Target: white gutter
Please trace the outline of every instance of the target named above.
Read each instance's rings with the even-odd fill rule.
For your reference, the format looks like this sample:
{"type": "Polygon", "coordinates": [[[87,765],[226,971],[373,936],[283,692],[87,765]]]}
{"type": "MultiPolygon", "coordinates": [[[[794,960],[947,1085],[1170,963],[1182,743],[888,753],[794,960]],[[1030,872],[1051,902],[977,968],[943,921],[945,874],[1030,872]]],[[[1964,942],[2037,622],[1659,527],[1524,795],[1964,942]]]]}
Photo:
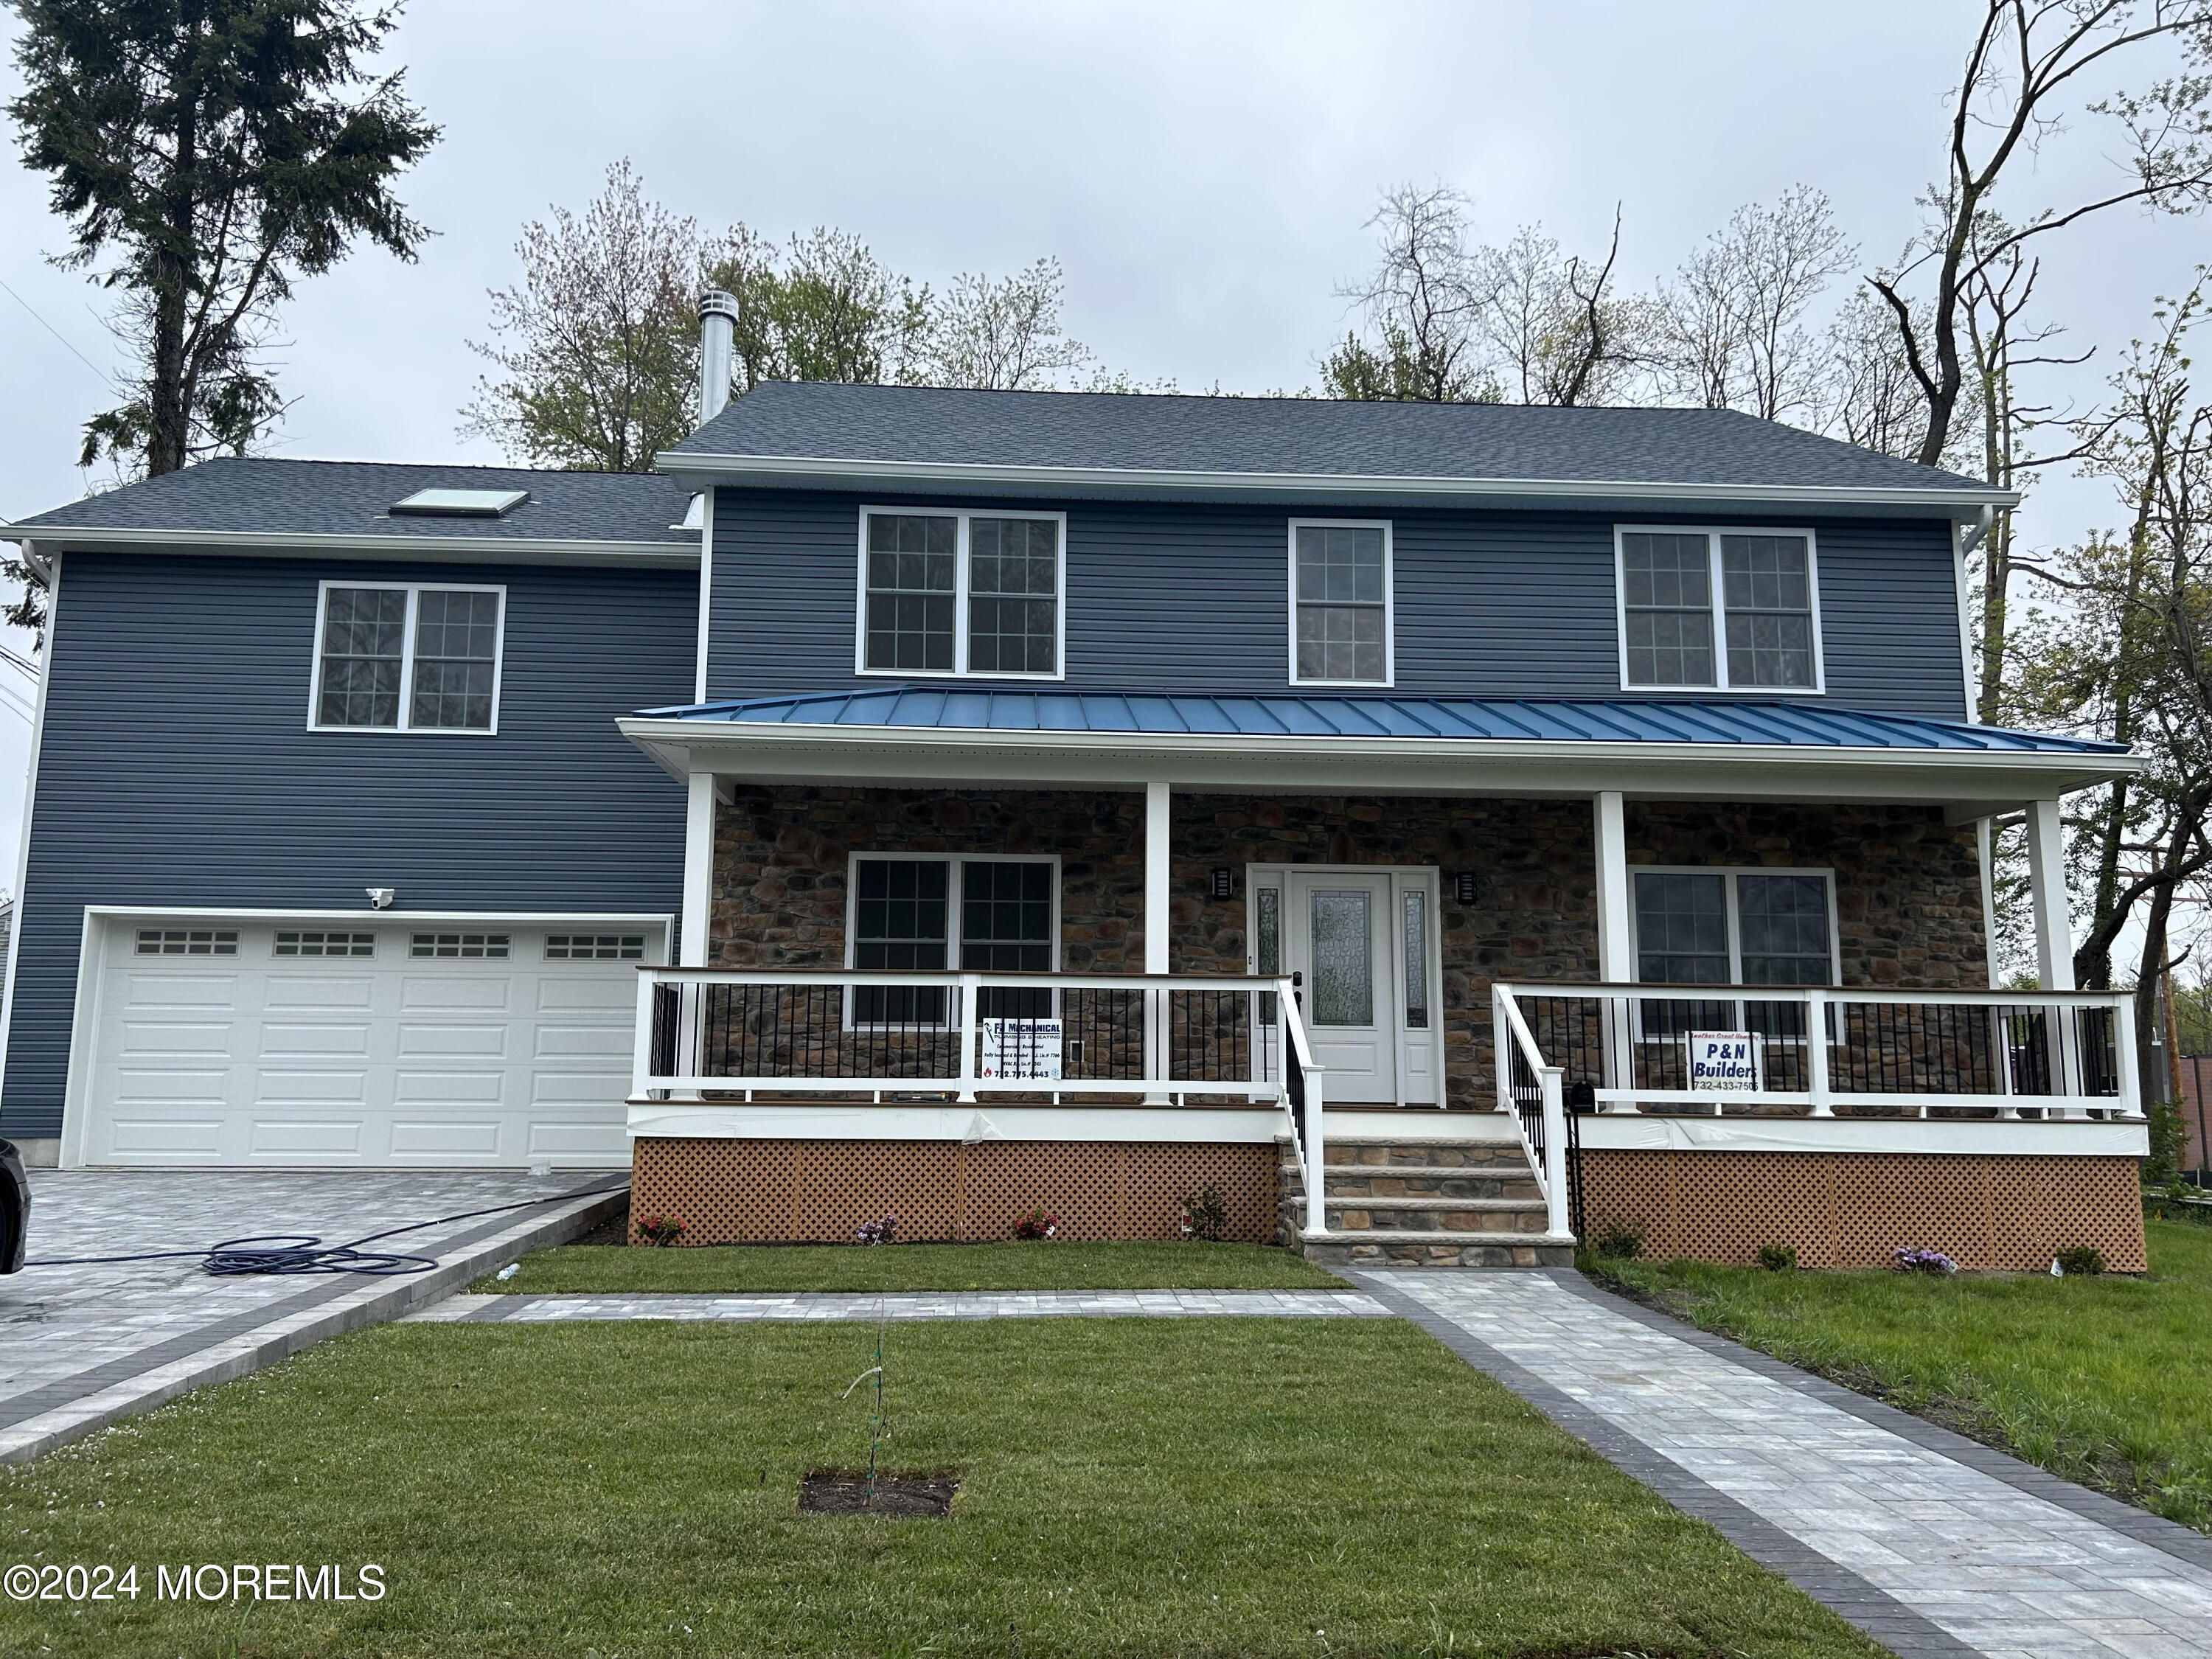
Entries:
{"type": "Polygon", "coordinates": [[[1698,505],[1728,502],[1841,507],[1919,507],[1952,517],[2018,504],[2018,493],[1984,486],[1968,488],[1853,487],[1262,472],[1028,465],[666,452],[655,456],[658,470],[736,484],[914,486],[927,489],[1001,487],[1042,494],[1058,489],[1118,492],[1170,491],[1279,496],[1288,494],[1334,499],[1396,495],[1568,501],[1634,499],[1698,505]]]}
{"type": "Polygon", "coordinates": [[[0,539],[69,549],[131,550],[143,549],[182,553],[274,555],[298,553],[493,562],[606,562],[693,568],[699,561],[699,544],[695,542],[651,542],[604,539],[437,535],[219,531],[118,526],[66,526],[0,524],[0,539]]]}

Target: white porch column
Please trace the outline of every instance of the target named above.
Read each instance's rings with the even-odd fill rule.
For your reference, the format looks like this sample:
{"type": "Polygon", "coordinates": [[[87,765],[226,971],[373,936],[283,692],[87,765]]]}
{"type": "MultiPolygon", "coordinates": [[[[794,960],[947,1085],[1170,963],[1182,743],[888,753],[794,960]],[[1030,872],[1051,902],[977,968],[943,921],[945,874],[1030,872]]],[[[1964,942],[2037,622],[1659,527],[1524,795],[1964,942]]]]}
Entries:
{"type": "Polygon", "coordinates": [[[716,804],[714,780],[711,774],[692,773],[688,779],[685,851],[680,925],[679,967],[706,967],[711,919],[713,860],[716,804]]]}
{"type": "MultiPolygon", "coordinates": [[[[1147,975],[1170,972],[1170,789],[1165,782],[1147,782],[1145,805],[1144,970],[1147,975]]],[[[1145,1065],[1147,1076],[1158,1078],[1164,1068],[1169,1051],[1167,1035],[1170,1003],[1165,992],[1150,992],[1145,997],[1145,1065]]],[[[1146,1104],[1167,1105],[1170,1097],[1162,1092],[1146,1095],[1146,1104]]]]}
{"type": "Polygon", "coordinates": [[[2075,983],[2060,800],[2054,799],[2029,801],[2027,811],[2029,860],[2040,988],[2046,991],[2075,989],[2075,983]]]}
{"type": "Polygon", "coordinates": [[[1144,944],[1144,971],[1151,975],[1170,972],[1170,785],[1155,781],[1146,786],[1144,944]]]}
{"type": "MultiPolygon", "coordinates": [[[[2060,799],[2030,800],[2026,813],[2039,986],[2045,992],[2075,989],[2060,799]]],[[[2055,1089],[2060,1095],[2078,1096],[2082,1091],[2080,1044],[2073,1011],[2053,1011],[2047,1016],[2055,1089]]],[[[2057,1115],[2072,1119],[2087,1115],[2081,1108],[2060,1108],[2057,1115]]]]}
{"type": "Polygon", "coordinates": [[[1997,940],[1995,927],[1995,887],[1993,821],[1987,817],[1976,820],[1981,901],[1983,908],[1986,964],[1986,984],[1995,989],[1999,977],[1997,940]]]}
{"type": "MultiPolygon", "coordinates": [[[[1598,912],[1599,978],[1607,982],[1628,983],[1637,977],[1631,920],[1632,889],[1626,854],[1624,797],[1620,791],[1604,791],[1593,796],[1598,912]]],[[[1632,1086],[1632,1036],[1629,1025],[1629,1004],[1609,1000],[1600,1006],[1604,1055],[1604,1084],[1608,1089],[1632,1086]]],[[[1607,1102],[1600,1107],[1606,1113],[1634,1113],[1633,1102],[1607,1102]]]]}
{"type": "Polygon", "coordinates": [[[1599,970],[1601,981],[1628,983],[1636,977],[1630,919],[1631,892],[1626,858],[1624,797],[1620,791],[1599,792],[1594,798],[1597,885],[1599,970]]]}

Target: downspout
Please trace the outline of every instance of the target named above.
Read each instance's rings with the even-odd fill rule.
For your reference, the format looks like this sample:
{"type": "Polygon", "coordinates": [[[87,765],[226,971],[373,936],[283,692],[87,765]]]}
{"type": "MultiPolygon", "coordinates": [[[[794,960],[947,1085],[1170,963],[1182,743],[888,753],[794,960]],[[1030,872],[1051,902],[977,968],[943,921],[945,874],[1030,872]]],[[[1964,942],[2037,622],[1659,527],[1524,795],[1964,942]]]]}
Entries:
{"type": "MultiPolygon", "coordinates": [[[[700,296],[701,363],[698,397],[699,423],[702,427],[720,415],[728,404],[732,370],[734,330],[738,305],[733,295],[719,289],[707,289],[700,296]]],[[[715,491],[711,484],[702,492],[700,571],[695,673],[695,702],[704,703],[708,696],[713,585],[712,560],[715,514],[715,491]]]]}
{"type": "Polygon", "coordinates": [[[1954,592],[1959,620],[1963,694],[1967,725],[1980,724],[1975,687],[1973,630],[1969,605],[1970,591],[1966,566],[1972,552],[1985,540],[1993,527],[1995,509],[1986,504],[1980,508],[1978,522],[1959,532],[1954,520],[1954,592]]]}

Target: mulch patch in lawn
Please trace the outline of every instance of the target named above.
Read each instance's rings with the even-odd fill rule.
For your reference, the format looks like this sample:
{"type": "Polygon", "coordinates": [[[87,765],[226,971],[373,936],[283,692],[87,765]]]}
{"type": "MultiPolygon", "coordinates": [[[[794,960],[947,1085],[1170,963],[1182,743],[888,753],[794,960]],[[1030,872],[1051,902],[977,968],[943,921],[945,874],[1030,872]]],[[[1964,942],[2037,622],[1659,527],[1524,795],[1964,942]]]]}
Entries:
{"type": "Polygon", "coordinates": [[[937,1475],[879,1473],[871,1478],[866,1471],[813,1471],[802,1477],[798,1504],[799,1513],[848,1516],[877,1515],[894,1518],[939,1518],[949,1516],[959,1484],[957,1477],[937,1475]]]}

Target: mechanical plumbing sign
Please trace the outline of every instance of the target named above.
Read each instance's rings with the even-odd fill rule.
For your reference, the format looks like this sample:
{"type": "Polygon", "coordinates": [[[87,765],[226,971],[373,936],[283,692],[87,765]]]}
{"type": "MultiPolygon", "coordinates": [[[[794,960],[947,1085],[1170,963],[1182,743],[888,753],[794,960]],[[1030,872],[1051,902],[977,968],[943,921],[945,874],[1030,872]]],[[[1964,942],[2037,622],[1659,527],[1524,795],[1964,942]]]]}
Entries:
{"type": "Polygon", "coordinates": [[[1686,1035],[1690,1091],[1700,1093],[1750,1093],[1764,1090],[1762,1041],[1758,1034],[1744,1031],[1692,1031],[1686,1035]]]}

